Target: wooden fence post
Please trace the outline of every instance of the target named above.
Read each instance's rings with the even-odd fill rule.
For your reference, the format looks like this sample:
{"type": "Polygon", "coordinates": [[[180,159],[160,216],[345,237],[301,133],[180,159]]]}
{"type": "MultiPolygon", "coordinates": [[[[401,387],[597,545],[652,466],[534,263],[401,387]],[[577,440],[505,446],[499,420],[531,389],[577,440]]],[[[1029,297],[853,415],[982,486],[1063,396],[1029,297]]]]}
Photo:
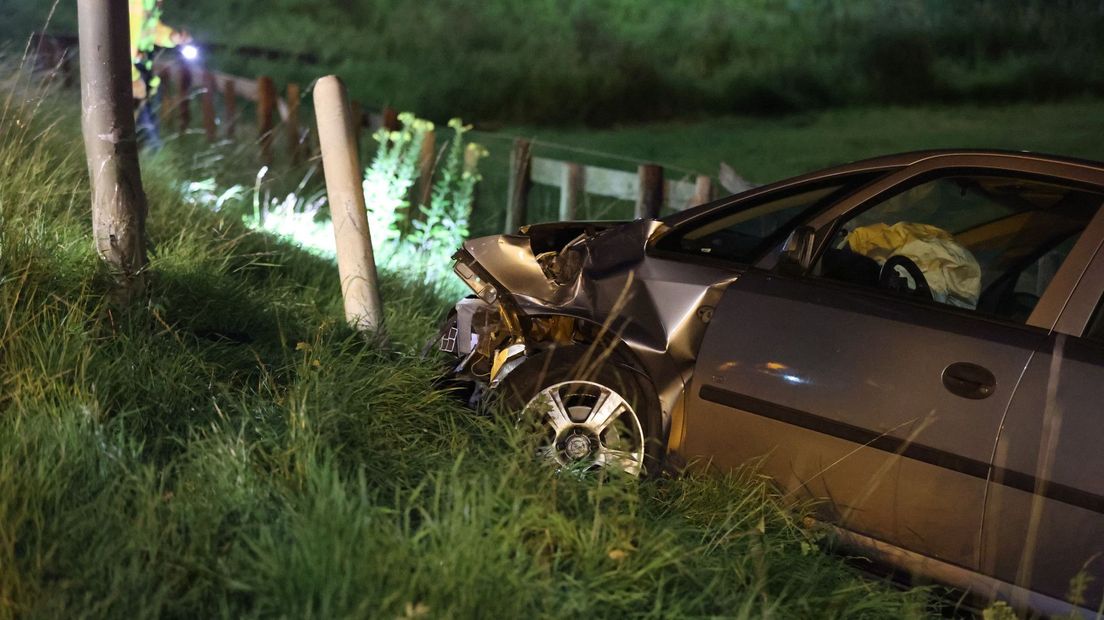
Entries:
{"type": "Polygon", "coordinates": [[[664,173],[662,167],[654,164],[643,164],[638,167],[639,190],[635,210],[635,218],[653,219],[658,218],[664,201],[664,173]]]}
{"type": "Polygon", "coordinates": [[[92,191],[92,221],[95,246],[101,258],[106,261],[117,277],[121,302],[129,301],[144,288],[143,272],[147,264],[145,229],[147,205],[140,174],[133,104],[129,47],[128,0],[78,0],[79,51],[82,107],[81,122],[92,191]]]}
{"type": "Polygon", "coordinates": [[[170,126],[174,111],[175,102],[173,96],[172,84],[173,80],[172,73],[167,67],[158,73],[159,86],[157,91],[160,99],[158,114],[161,128],[166,129],[170,126]]]}
{"type": "Polygon", "coordinates": [[[579,199],[583,193],[585,184],[585,169],[581,164],[569,162],[564,164],[560,190],[559,221],[571,221],[577,219],[579,199]]]}
{"type": "Polygon", "coordinates": [[[217,139],[217,124],[215,106],[215,95],[217,88],[216,80],[210,71],[205,70],[203,73],[203,92],[201,103],[205,135],[208,143],[214,143],[217,139]]]}
{"type": "Polygon", "coordinates": [[[288,113],[286,124],[287,135],[289,146],[291,160],[293,164],[297,164],[301,162],[300,125],[299,115],[300,105],[300,88],[298,84],[294,83],[289,83],[287,87],[286,94],[288,113]]]}
{"type": "Polygon", "coordinates": [[[177,93],[178,97],[177,106],[178,104],[179,134],[185,134],[190,125],[191,117],[190,100],[192,81],[191,69],[182,65],[178,72],[178,84],[177,93]]]}
{"type": "Polygon", "coordinates": [[[273,148],[274,116],[276,105],[276,94],[273,80],[267,76],[260,76],[257,81],[258,89],[258,102],[257,106],[260,156],[260,160],[263,165],[271,167],[274,163],[273,148]]]}
{"type": "Polygon", "coordinates": [[[435,131],[430,130],[425,133],[419,154],[418,165],[418,177],[414,189],[414,207],[411,211],[411,220],[418,218],[420,214],[416,209],[417,205],[422,205],[428,203],[432,188],[432,178],[434,170],[436,151],[435,131]]]}
{"type": "Polygon", "coordinates": [[[506,234],[516,233],[518,228],[526,223],[527,200],[531,185],[532,150],[530,141],[518,137],[514,142],[510,163],[510,175],[508,185],[508,197],[507,210],[504,229],[506,234]]]}
{"type": "Polygon", "coordinates": [[[698,175],[696,178],[693,196],[688,206],[696,206],[707,203],[713,200],[713,187],[712,178],[707,175],[698,175]]]}
{"type": "Polygon", "coordinates": [[[345,86],[338,77],[330,75],[319,79],[314,88],[314,101],[326,183],[337,247],[337,256],[346,320],[357,329],[378,331],[382,324],[382,306],[377,284],[377,277],[362,184],[362,174],[354,139],[354,124],[345,86]]]}
{"type": "Polygon", "coordinates": [[[363,107],[358,100],[352,100],[351,105],[355,144],[359,155],[361,146],[364,123],[364,112],[363,107]]]}
{"type": "Polygon", "coordinates": [[[401,129],[401,124],[398,118],[398,114],[396,110],[390,106],[385,106],[382,110],[382,127],[388,131],[397,131],[401,129]]]}
{"type": "Polygon", "coordinates": [[[226,78],[224,85],[223,101],[224,117],[225,138],[232,139],[234,136],[237,120],[237,106],[236,84],[233,78],[226,78]]]}

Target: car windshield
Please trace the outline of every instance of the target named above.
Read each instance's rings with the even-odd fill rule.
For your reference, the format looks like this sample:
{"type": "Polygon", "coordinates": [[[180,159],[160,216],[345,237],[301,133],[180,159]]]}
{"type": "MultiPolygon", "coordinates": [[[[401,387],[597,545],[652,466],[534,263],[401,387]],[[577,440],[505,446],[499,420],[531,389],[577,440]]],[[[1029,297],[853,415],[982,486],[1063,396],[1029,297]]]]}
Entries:
{"type": "Polygon", "coordinates": [[[780,243],[795,225],[840,197],[869,182],[875,175],[867,173],[829,180],[812,185],[782,189],[699,220],[692,220],[657,241],[656,250],[745,264],[749,264],[780,243]]]}

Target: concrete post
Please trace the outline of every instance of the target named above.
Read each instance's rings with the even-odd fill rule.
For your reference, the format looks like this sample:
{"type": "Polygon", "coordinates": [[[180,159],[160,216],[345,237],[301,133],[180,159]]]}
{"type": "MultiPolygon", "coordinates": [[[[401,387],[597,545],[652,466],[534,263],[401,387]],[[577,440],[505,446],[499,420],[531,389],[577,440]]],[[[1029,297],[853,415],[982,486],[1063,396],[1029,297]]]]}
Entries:
{"type": "Polygon", "coordinates": [[[326,182],[337,246],[337,255],[346,319],[356,329],[378,331],[382,325],[382,307],[364,198],[361,169],[355,143],[353,118],[345,87],[339,78],[331,75],[319,79],[315,85],[313,97],[326,182]]]}

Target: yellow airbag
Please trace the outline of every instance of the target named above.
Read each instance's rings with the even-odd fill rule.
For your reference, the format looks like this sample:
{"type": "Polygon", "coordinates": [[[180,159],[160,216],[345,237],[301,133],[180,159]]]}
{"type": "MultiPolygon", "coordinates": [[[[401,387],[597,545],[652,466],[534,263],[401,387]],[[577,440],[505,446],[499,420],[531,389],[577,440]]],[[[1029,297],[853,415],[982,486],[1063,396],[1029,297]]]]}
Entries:
{"type": "Polygon", "coordinates": [[[881,266],[892,257],[900,255],[911,259],[922,271],[935,301],[965,308],[976,308],[981,288],[981,268],[974,255],[948,232],[940,228],[926,224],[907,222],[899,222],[891,226],[883,223],[859,227],[849,233],[847,243],[851,251],[875,260],[881,266]]]}

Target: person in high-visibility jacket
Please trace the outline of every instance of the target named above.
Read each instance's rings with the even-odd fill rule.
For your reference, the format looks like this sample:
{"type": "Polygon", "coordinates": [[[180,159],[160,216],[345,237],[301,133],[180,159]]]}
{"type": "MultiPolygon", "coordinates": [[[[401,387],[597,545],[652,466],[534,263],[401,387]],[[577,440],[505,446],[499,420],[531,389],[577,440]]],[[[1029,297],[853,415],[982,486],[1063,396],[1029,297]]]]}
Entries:
{"type": "Polygon", "coordinates": [[[157,123],[158,91],[160,79],[153,72],[153,59],[156,48],[172,48],[190,41],[190,36],[185,31],[177,31],[161,22],[162,0],[129,0],[130,50],[132,62],[132,83],[136,109],[136,117],[139,140],[148,148],[157,149],[161,145],[157,123]]]}

